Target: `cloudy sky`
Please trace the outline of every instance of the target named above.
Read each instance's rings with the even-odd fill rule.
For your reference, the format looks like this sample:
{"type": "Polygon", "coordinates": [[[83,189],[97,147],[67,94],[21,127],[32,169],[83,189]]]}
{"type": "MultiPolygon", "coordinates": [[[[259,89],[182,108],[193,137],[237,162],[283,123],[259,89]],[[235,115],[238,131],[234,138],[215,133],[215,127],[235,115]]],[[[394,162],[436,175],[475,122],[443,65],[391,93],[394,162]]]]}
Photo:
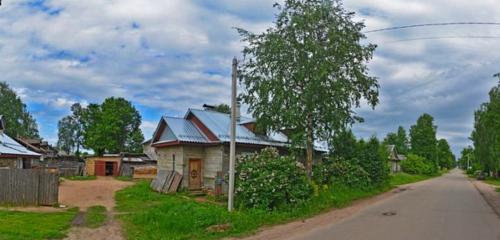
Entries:
{"type": "MultiPolygon", "coordinates": [[[[43,137],[53,143],[57,142],[57,121],[69,113],[69,106],[76,102],[100,102],[108,96],[124,97],[132,101],[144,117],[142,128],[148,139],[162,114],[182,116],[189,107],[200,107],[204,103],[229,103],[230,65],[232,56],[241,57],[242,42],[233,27],[240,27],[259,33],[272,26],[274,17],[273,0],[221,0],[217,1],[195,0],[88,0],[84,1],[66,0],[3,0],[0,9],[0,81],[6,81],[22,97],[37,120],[43,137]]],[[[432,114],[438,126],[438,136],[448,139],[456,153],[467,144],[472,126],[474,109],[487,99],[487,92],[496,82],[492,75],[500,70],[500,26],[446,26],[421,28],[367,34],[368,41],[379,46],[370,65],[371,74],[378,77],[381,85],[381,104],[374,110],[363,108],[357,110],[367,121],[355,126],[357,136],[366,137],[376,134],[380,137],[402,125],[407,128],[424,112],[432,114]],[[492,36],[488,39],[453,38],[459,36],[492,36]],[[440,39],[419,40],[415,38],[436,38],[440,39]]],[[[350,0],[345,3],[346,8],[357,13],[356,19],[366,22],[366,30],[412,24],[443,22],[500,22],[500,8],[497,0],[350,0]]]]}

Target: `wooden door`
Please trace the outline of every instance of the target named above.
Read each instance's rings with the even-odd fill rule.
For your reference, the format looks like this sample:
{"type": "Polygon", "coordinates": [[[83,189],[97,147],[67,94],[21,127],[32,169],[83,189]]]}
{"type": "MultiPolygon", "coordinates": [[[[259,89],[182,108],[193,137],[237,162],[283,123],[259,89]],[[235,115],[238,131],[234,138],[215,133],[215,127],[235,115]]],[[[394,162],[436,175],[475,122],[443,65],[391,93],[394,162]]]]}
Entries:
{"type": "Polygon", "coordinates": [[[201,189],[202,172],[201,169],[201,160],[199,159],[190,159],[189,162],[189,189],[201,189]]]}
{"type": "Polygon", "coordinates": [[[95,172],[95,176],[106,176],[106,162],[104,161],[96,161],[94,162],[95,172]]]}

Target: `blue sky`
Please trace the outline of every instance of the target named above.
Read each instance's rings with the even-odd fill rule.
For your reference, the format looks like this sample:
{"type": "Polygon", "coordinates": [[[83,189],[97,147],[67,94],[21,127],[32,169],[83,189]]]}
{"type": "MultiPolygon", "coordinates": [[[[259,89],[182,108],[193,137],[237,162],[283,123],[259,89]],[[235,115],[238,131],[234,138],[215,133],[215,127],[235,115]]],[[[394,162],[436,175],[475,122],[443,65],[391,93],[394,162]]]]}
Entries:
{"type": "MultiPolygon", "coordinates": [[[[69,113],[69,106],[77,101],[82,103],[99,102],[110,96],[124,97],[132,101],[144,117],[142,128],[147,138],[151,135],[160,116],[164,114],[182,116],[189,107],[200,107],[205,103],[229,103],[230,66],[232,56],[241,57],[242,43],[233,27],[241,27],[254,32],[261,32],[272,25],[275,11],[272,6],[274,1],[256,0],[229,1],[179,0],[162,1],[158,0],[113,0],[109,1],[39,0],[32,1],[4,0],[0,9],[0,80],[9,83],[26,103],[38,122],[42,136],[54,144],[57,140],[57,120],[69,113]]],[[[356,111],[367,121],[354,127],[359,137],[382,136],[402,125],[408,129],[424,111],[435,116],[439,137],[448,139],[456,153],[467,144],[473,121],[473,111],[487,99],[487,92],[497,82],[491,76],[500,70],[500,39],[444,39],[421,41],[400,41],[411,38],[473,35],[478,36],[500,36],[500,26],[450,26],[413,29],[368,34],[368,41],[379,46],[369,66],[371,74],[378,77],[381,87],[381,103],[374,111],[364,106],[356,111]]],[[[500,11],[497,0],[350,0],[344,5],[350,10],[357,12],[356,19],[367,24],[366,30],[417,23],[477,21],[500,22],[500,11]]]]}

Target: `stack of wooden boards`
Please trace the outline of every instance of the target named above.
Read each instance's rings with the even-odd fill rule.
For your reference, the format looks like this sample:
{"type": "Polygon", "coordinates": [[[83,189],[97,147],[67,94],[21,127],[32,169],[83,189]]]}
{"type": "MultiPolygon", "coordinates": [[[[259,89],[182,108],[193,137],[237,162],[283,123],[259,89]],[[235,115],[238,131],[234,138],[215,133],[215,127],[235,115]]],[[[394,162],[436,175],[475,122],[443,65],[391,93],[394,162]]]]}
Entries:
{"type": "Polygon", "coordinates": [[[167,193],[177,192],[178,189],[182,180],[182,175],[174,171],[159,170],[159,171],[156,177],[151,183],[150,187],[154,190],[158,192],[167,193]]]}

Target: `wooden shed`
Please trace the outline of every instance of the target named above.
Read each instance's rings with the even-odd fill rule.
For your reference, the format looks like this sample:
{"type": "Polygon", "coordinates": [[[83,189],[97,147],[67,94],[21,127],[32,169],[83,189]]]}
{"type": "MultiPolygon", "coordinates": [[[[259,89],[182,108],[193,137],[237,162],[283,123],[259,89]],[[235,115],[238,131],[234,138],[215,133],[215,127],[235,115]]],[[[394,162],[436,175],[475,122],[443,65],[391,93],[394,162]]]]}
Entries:
{"type": "Polygon", "coordinates": [[[122,158],[120,154],[106,154],[102,156],[89,157],[85,159],[85,172],[87,176],[119,176],[120,172],[121,162],[121,158],[122,158]]]}

